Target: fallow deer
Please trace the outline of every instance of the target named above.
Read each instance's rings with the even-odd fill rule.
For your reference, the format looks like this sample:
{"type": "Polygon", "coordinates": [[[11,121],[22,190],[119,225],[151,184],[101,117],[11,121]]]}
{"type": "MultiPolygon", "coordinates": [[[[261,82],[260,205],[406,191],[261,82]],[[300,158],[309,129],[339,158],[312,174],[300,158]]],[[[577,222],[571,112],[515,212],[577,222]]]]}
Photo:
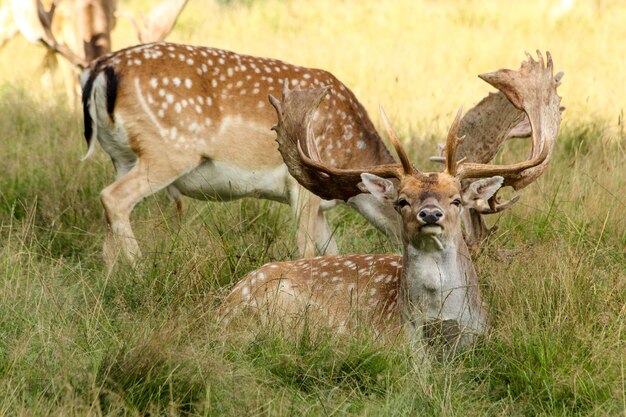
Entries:
{"type": "Polygon", "coordinates": [[[402,218],[403,255],[346,255],[267,264],[247,275],[237,283],[224,302],[223,311],[226,315],[252,310],[262,314],[270,309],[281,318],[305,311],[315,311],[328,319],[330,325],[340,329],[350,324],[351,313],[358,310],[381,329],[404,324],[411,338],[421,341],[424,334],[441,336],[449,347],[465,346],[485,330],[488,322],[487,312],[483,304],[477,276],[461,231],[461,213],[478,200],[487,200],[503,185],[515,185],[528,179],[537,170],[545,169],[561,120],[557,87],[559,80],[553,76],[553,62],[548,52],[546,64],[538,51],[538,62],[529,56],[518,71],[502,70],[481,75],[482,79],[500,90],[514,106],[527,115],[532,131],[532,151],[527,161],[501,166],[458,161],[460,110],[451,126],[446,142],[443,172],[420,172],[412,165],[381,108],[382,117],[401,163],[350,170],[337,168],[323,162],[316,150],[316,140],[311,123],[317,107],[326,93],[326,89],[284,90],[282,101],[270,98],[278,115],[278,123],[275,127],[281,151],[292,175],[305,187],[327,199],[348,199],[365,189],[380,201],[392,203],[402,218]],[[464,179],[476,180],[464,188],[461,183],[464,179]]]}

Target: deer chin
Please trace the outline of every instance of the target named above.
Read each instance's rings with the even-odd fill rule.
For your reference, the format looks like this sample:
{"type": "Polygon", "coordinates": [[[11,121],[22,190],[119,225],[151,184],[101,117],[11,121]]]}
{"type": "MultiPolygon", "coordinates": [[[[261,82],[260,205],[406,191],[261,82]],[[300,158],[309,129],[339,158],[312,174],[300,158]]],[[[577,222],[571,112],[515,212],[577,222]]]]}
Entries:
{"type": "Polygon", "coordinates": [[[436,225],[425,225],[420,227],[420,233],[424,235],[433,236],[440,236],[443,232],[443,227],[435,224],[436,225]]]}

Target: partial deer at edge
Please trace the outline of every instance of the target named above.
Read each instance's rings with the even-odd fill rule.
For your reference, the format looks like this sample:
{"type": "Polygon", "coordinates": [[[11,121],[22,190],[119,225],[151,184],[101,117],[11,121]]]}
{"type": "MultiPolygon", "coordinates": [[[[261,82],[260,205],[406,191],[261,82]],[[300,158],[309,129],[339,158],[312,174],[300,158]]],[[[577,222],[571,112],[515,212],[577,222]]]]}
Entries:
{"type": "Polygon", "coordinates": [[[12,0],[0,7],[0,47],[20,32],[29,42],[43,44],[48,49],[42,63],[42,69],[52,75],[60,68],[65,80],[66,93],[71,104],[77,95],[79,73],[93,60],[111,51],[111,33],[116,24],[116,16],[120,15],[130,19],[140,42],[162,41],[172,30],[188,0],[168,0],[160,2],[147,13],[140,13],[138,20],[133,14],[126,12],[116,12],[117,0],[25,0],[12,0]],[[57,55],[66,59],[58,62],[57,55]]]}
{"type": "Polygon", "coordinates": [[[411,339],[420,340],[425,336],[438,338],[451,350],[467,345],[487,328],[488,314],[482,300],[478,279],[461,229],[461,215],[480,201],[489,200],[502,185],[516,186],[536,177],[547,167],[561,120],[557,88],[562,74],[553,77],[553,62],[548,52],[546,64],[538,51],[538,62],[529,56],[518,71],[501,70],[479,76],[501,91],[514,107],[526,114],[532,128],[532,151],[527,161],[503,166],[467,162],[457,157],[461,141],[459,137],[460,110],[450,129],[446,142],[443,172],[421,172],[412,165],[381,108],[382,117],[401,163],[358,169],[339,169],[323,161],[316,149],[316,138],[310,124],[317,107],[327,93],[326,89],[284,90],[282,101],[270,98],[278,115],[277,133],[281,151],[292,175],[304,186],[325,198],[348,199],[366,190],[381,202],[393,205],[402,219],[403,256],[387,255],[347,255],[267,264],[241,279],[224,302],[222,313],[228,315],[246,312],[267,313],[282,322],[305,312],[318,314],[340,330],[350,325],[354,312],[358,311],[380,329],[396,328],[403,323],[411,339]]]}

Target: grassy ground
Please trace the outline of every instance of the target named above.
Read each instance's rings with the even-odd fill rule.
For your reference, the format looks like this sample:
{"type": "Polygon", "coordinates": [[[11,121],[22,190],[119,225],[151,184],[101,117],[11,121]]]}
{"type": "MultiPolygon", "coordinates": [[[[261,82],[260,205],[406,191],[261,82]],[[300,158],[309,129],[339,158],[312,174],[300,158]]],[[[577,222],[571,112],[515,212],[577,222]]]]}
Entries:
{"type": "MultiPolygon", "coordinates": [[[[475,260],[493,320],[492,330],[483,342],[450,363],[439,363],[413,357],[404,341],[380,341],[363,329],[344,339],[315,329],[263,326],[243,332],[223,330],[216,319],[216,307],[232,283],[245,272],[271,260],[293,259],[296,255],[288,207],[254,200],[219,205],[188,201],[181,225],[164,195],[153,196],[139,206],[132,218],[145,255],[138,271],[120,269],[107,276],[101,260],[104,221],[97,193],[113,179],[111,164],[100,151],[90,162],[77,162],[85,150],[80,115],[73,113],[59,97],[41,90],[36,70],[42,50],[16,39],[0,54],[0,415],[92,415],[365,415],[369,416],[442,415],[625,415],[626,229],[626,138],[623,121],[626,66],[623,62],[626,6],[616,1],[579,1],[570,14],[554,19],[549,1],[516,2],[505,7],[499,2],[414,1],[372,2],[318,0],[309,2],[267,1],[223,4],[191,1],[171,39],[226,48],[328,69],[353,88],[378,123],[374,108],[383,103],[421,167],[460,103],[469,108],[489,90],[474,75],[501,67],[517,67],[525,49],[549,49],[566,76],[561,91],[567,110],[551,168],[538,182],[524,190],[522,200],[511,211],[491,220],[501,227],[475,260]],[[493,256],[497,248],[521,249],[509,262],[493,256]]],[[[340,208],[330,215],[342,253],[396,250],[352,211],[340,208]]],[[[512,141],[503,152],[502,161],[525,157],[524,141],[512,141]]],[[[130,37],[127,22],[120,22],[114,45],[122,47],[130,37]]],[[[130,9],[142,6],[136,2],[119,2],[130,9]]]]}

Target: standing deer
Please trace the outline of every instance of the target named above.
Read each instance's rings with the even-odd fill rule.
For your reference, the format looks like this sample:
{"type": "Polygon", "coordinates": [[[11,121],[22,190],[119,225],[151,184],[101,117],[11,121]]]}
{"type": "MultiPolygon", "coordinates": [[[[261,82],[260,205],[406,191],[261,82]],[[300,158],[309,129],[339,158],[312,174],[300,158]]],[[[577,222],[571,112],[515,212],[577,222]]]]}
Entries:
{"type": "MultiPolygon", "coordinates": [[[[158,43],[129,48],[106,56],[94,62],[85,74],[83,101],[86,139],[89,147],[88,156],[94,151],[95,137],[111,158],[117,173],[117,180],[101,192],[101,200],[105,210],[108,227],[104,248],[107,264],[111,265],[120,250],[133,262],[141,252],[132,232],[129,216],[134,206],[145,197],[166,187],[177,200],[180,194],[199,199],[223,201],[252,196],[291,204],[295,218],[300,219],[297,238],[300,251],[305,256],[313,256],[316,246],[323,252],[336,254],[336,246],[322,211],[335,203],[322,201],[301,188],[289,172],[279,153],[271,127],[276,121],[275,114],[267,101],[267,95],[282,90],[285,78],[289,78],[293,86],[328,86],[330,96],[319,108],[312,123],[322,153],[334,166],[345,168],[395,163],[362,106],[350,90],[329,72],[292,65],[278,60],[248,56],[217,49],[167,43],[158,43]]],[[[350,201],[364,216],[391,235],[396,215],[391,206],[382,204],[367,194],[350,201]]]]}
{"type": "Polygon", "coordinates": [[[250,309],[260,313],[272,313],[283,319],[306,310],[326,317],[330,325],[342,329],[348,326],[355,311],[363,313],[380,329],[405,325],[411,338],[419,341],[424,336],[435,336],[453,350],[466,345],[485,330],[488,320],[476,275],[461,228],[461,214],[479,201],[490,199],[502,185],[516,186],[536,177],[536,172],[544,170],[548,162],[561,120],[557,89],[561,75],[553,76],[553,62],[548,52],[546,64],[538,51],[538,62],[529,56],[518,71],[501,70],[479,76],[503,93],[512,105],[527,115],[531,127],[532,149],[527,161],[503,166],[467,162],[458,159],[460,110],[451,126],[446,142],[443,172],[420,172],[412,165],[381,108],[381,115],[401,163],[358,169],[340,169],[324,162],[318,153],[312,125],[316,109],[326,93],[326,89],[284,90],[282,102],[270,97],[278,115],[276,130],[281,152],[292,175],[305,187],[324,198],[347,199],[366,190],[376,199],[394,206],[402,220],[403,255],[354,255],[323,257],[296,261],[266,264],[239,281],[224,302],[223,310],[226,315],[250,309]],[[467,178],[476,180],[462,186],[467,178]]]}

